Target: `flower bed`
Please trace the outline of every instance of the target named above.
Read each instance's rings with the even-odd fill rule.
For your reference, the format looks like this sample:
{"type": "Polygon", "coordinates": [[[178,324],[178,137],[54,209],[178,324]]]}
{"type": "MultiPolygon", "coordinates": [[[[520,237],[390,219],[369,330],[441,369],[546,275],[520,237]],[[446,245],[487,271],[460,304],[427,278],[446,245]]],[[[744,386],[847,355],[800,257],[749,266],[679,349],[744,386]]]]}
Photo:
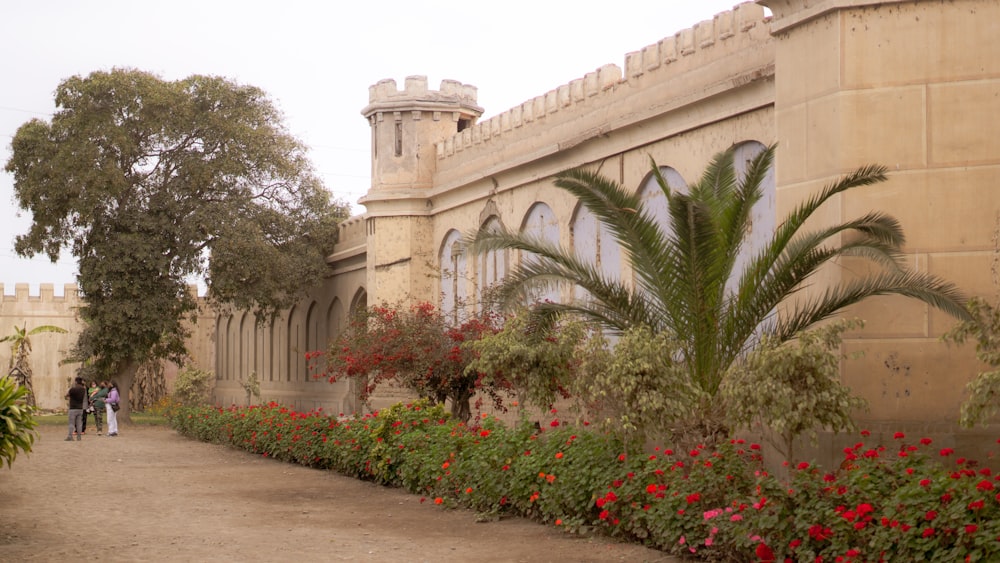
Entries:
{"type": "Polygon", "coordinates": [[[946,448],[938,449],[926,438],[911,441],[899,432],[889,445],[867,445],[861,442],[845,450],[844,463],[835,471],[825,471],[801,462],[784,477],[764,471],[759,446],[736,439],[713,450],[701,447],[682,452],[660,447],[649,453],[628,451],[617,438],[564,424],[554,410],[539,430],[527,421],[511,429],[492,417],[480,417],[468,425],[452,421],[441,407],[418,402],[359,417],[331,417],[319,412],[299,413],[276,404],[252,407],[176,409],[170,416],[172,427],[190,437],[239,447],[254,453],[403,488],[439,505],[469,507],[488,517],[519,515],[579,533],[599,532],[652,546],[667,552],[712,560],[781,561],[991,561],[1000,559],[1000,495],[996,477],[946,448]]]}

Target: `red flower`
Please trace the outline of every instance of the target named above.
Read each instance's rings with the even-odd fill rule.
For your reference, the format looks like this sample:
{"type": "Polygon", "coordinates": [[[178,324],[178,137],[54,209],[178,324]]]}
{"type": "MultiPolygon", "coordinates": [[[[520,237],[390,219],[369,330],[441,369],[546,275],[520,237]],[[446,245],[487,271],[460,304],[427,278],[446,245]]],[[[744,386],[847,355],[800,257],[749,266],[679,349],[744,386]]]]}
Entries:
{"type": "Polygon", "coordinates": [[[922,537],[925,538],[932,537],[935,533],[935,529],[933,528],[926,528],[922,533],[922,537]]]}
{"type": "Polygon", "coordinates": [[[973,511],[982,509],[984,506],[984,502],[981,498],[980,500],[973,501],[968,504],[968,509],[973,511]]]}
{"type": "Polygon", "coordinates": [[[810,463],[806,462],[800,462],[797,466],[798,471],[799,470],[803,470],[808,469],[810,463]]]}
{"type": "Polygon", "coordinates": [[[946,457],[954,453],[954,450],[951,448],[944,448],[940,450],[940,456],[946,457]]]}
{"type": "Polygon", "coordinates": [[[938,514],[936,511],[930,510],[925,513],[925,518],[927,521],[931,521],[935,519],[936,518],[938,514]]]}
{"type": "Polygon", "coordinates": [[[924,487],[928,487],[931,483],[932,482],[928,479],[922,479],[919,483],[920,486],[924,487]]]}
{"type": "Polygon", "coordinates": [[[828,527],[825,528],[818,524],[814,524],[808,529],[809,536],[817,541],[822,541],[831,538],[833,534],[831,529],[828,527]]]}
{"type": "Polygon", "coordinates": [[[772,550],[765,543],[761,542],[757,546],[755,550],[755,554],[761,563],[770,563],[775,561],[775,556],[772,550]]]}
{"type": "Polygon", "coordinates": [[[599,519],[606,520],[609,516],[610,514],[608,510],[603,510],[599,515],[599,519]]]}
{"type": "Polygon", "coordinates": [[[559,424],[558,420],[553,420],[550,422],[550,426],[553,427],[558,427],[559,425],[559,424]]]}
{"type": "Polygon", "coordinates": [[[983,480],[978,483],[976,489],[984,491],[989,491],[994,489],[992,482],[988,480],[983,480]]]}
{"type": "Polygon", "coordinates": [[[700,499],[700,493],[694,493],[686,496],[686,500],[688,504],[692,504],[699,501],[700,499]]]}
{"type": "Polygon", "coordinates": [[[968,534],[972,534],[978,530],[978,526],[974,524],[969,524],[965,526],[965,533],[968,534]]]}
{"type": "Polygon", "coordinates": [[[443,498],[441,497],[437,497],[434,501],[435,504],[439,505],[443,503],[443,498]]]}
{"type": "Polygon", "coordinates": [[[555,454],[555,458],[558,459],[559,459],[563,458],[563,454],[562,452],[558,452],[555,454]]]}
{"type": "Polygon", "coordinates": [[[893,436],[894,439],[901,439],[905,438],[905,434],[901,432],[895,432],[893,436]]]}
{"type": "Polygon", "coordinates": [[[923,445],[930,445],[932,442],[933,441],[929,438],[928,438],[925,437],[920,439],[920,443],[923,445]]]}
{"type": "Polygon", "coordinates": [[[802,541],[803,540],[797,539],[793,539],[789,544],[790,549],[794,549],[801,545],[802,541]]]}

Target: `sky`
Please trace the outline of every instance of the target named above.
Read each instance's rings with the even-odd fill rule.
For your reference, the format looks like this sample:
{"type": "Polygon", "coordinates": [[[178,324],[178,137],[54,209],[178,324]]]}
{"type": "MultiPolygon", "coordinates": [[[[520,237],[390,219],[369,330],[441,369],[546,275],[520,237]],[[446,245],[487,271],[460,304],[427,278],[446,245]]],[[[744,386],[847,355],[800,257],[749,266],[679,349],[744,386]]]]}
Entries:
{"type": "Polygon", "coordinates": [[[53,283],[59,296],[64,284],[76,282],[76,264],[67,249],[55,265],[45,256],[23,259],[13,252],[14,236],[26,233],[31,224],[30,212],[19,209],[13,198],[13,176],[1,170],[10,156],[10,141],[20,125],[32,119],[49,120],[54,112],[54,90],[66,78],[124,66],[154,73],[168,81],[196,74],[220,76],[263,89],[284,115],[287,130],[311,148],[309,154],[316,171],[334,197],[351,204],[354,215],[365,211],[357,202],[370,186],[370,128],[359,112],[368,102],[368,87],[382,79],[393,78],[401,89],[407,76],[427,75],[430,89],[436,89],[444,78],[475,85],[484,120],[610,63],[624,68],[625,55],[730,9],[740,0],[625,0],[587,5],[576,0],[515,0],[470,2],[466,0],[384,0],[370,3],[309,0],[180,0],[166,4],[128,0],[31,0],[0,4],[0,128],[0,278],[5,294],[13,295],[15,283],[29,283],[31,295],[37,295],[39,283],[53,283]]]}

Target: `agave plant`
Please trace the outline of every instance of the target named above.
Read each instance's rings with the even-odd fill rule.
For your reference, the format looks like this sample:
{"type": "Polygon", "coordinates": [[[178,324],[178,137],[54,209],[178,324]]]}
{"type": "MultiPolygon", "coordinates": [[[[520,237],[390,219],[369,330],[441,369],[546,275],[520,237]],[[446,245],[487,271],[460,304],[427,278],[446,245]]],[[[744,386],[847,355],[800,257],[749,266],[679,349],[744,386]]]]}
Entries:
{"type": "Polygon", "coordinates": [[[969,318],[962,293],[952,284],[929,274],[906,270],[902,261],[903,232],[897,219],[876,211],[851,220],[812,230],[803,227],[822,205],[839,194],[886,180],[885,167],[872,165],[859,168],[801,202],[774,230],[769,240],[740,263],[740,252],[750,252],[748,238],[751,209],[762,197],[762,183],[775,158],[773,145],[752,159],[743,175],[735,173],[733,149],[716,155],[699,181],[684,194],[672,189],[652,161],[652,171],[667,200],[670,228],[664,228],[643,205],[640,195],[599,174],[578,168],[557,175],[555,185],[576,197],[607,229],[628,259],[634,273],[632,283],[605,274],[590,261],[534,235],[497,230],[467,235],[468,246],[474,254],[505,249],[521,251],[526,258],[506,277],[498,292],[502,302],[519,305],[546,288],[569,284],[582,289],[571,302],[534,302],[532,312],[542,320],[570,314],[594,321],[613,334],[644,325],[656,333],[667,331],[681,343],[678,359],[693,384],[713,398],[727,370],[765,335],[771,342],[785,342],[803,330],[870,296],[901,295],[917,299],[961,319],[969,318]],[[794,295],[825,266],[846,256],[865,258],[880,266],[878,272],[828,287],[825,292],[794,295]]]}

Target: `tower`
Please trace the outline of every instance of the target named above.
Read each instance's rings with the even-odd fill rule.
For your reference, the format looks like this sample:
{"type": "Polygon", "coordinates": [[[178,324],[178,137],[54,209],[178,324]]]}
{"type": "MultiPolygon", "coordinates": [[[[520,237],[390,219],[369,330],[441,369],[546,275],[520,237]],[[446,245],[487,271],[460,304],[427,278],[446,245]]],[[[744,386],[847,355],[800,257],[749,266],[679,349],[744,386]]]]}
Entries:
{"type": "Polygon", "coordinates": [[[372,182],[368,193],[360,201],[366,206],[367,282],[369,304],[403,301],[437,301],[435,275],[437,271],[435,263],[436,247],[431,237],[433,204],[429,194],[434,184],[437,143],[473,125],[484,111],[476,103],[476,88],[451,80],[443,80],[438,91],[429,90],[425,76],[406,77],[404,90],[398,90],[394,80],[383,80],[369,88],[369,104],[361,112],[369,122],[372,134],[372,182]]]}

